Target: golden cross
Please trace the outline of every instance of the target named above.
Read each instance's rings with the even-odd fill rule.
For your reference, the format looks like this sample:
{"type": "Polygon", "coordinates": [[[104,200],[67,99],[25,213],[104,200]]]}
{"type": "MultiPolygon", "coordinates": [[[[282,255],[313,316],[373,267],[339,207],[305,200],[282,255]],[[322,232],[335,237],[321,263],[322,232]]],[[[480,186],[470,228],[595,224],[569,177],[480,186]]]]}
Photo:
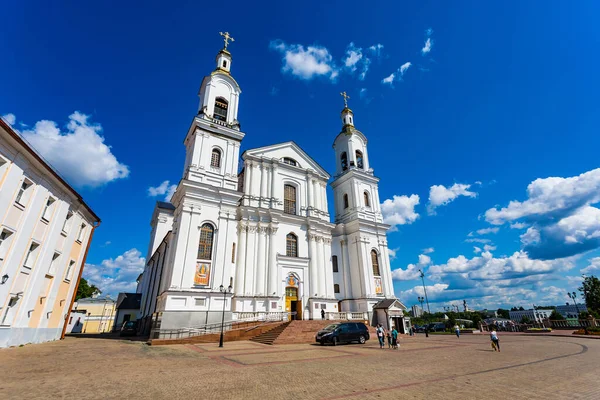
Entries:
{"type": "Polygon", "coordinates": [[[348,107],[347,100],[348,98],[349,100],[350,96],[346,94],[345,90],[344,92],[341,92],[340,94],[344,99],[345,106],[346,108],[348,107]]]}
{"type": "Polygon", "coordinates": [[[229,41],[234,42],[235,41],[233,37],[232,38],[228,32],[222,33],[224,32],[220,32],[220,35],[223,36],[224,40],[224,47],[226,50],[229,43],[229,41]]]}

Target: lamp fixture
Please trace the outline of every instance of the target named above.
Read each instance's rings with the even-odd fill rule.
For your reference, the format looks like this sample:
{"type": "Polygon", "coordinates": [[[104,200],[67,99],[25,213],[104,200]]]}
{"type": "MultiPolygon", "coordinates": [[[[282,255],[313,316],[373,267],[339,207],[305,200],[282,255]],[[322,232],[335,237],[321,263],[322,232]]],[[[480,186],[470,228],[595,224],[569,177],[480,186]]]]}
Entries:
{"type": "Polygon", "coordinates": [[[9,276],[10,275],[7,274],[3,275],[0,281],[0,284],[5,284],[9,277],[9,276]]]}

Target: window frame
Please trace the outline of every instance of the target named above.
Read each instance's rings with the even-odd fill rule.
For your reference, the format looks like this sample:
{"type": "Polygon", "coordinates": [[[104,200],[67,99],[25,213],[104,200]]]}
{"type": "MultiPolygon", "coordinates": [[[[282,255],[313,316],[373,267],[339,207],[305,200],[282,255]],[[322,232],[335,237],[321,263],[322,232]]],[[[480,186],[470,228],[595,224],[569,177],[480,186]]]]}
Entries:
{"type": "Polygon", "coordinates": [[[218,148],[216,147],[212,149],[211,154],[211,159],[210,164],[211,168],[219,169],[221,168],[222,160],[222,151],[218,148]],[[217,157],[214,156],[216,155],[217,157]],[[216,163],[215,161],[216,158],[216,163]]]}
{"type": "Polygon", "coordinates": [[[86,224],[82,222],[80,225],[79,231],[78,234],[77,239],[76,241],[81,244],[83,241],[84,233],[87,226],[86,224]]]}
{"type": "Polygon", "coordinates": [[[340,285],[338,284],[334,284],[334,292],[335,294],[339,294],[340,292],[340,285]]]}
{"type": "Polygon", "coordinates": [[[348,165],[349,167],[347,152],[346,153],[345,151],[340,154],[340,160],[342,171],[344,171],[348,170],[348,165]]]}
{"type": "Polygon", "coordinates": [[[41,219],[46,222],[49,222],[52,215],[53,214],[54,206],[55,205],[57,200],[51,196],[49,196],[46,202],[46,204],[43,211],[41,219]]]}
{"type": "Polygon", "coordinates": [[[339,272],[338,259],[337,255],[332,255],[332,269],[334,273],[338,273],[339,272]]]}
{"type": "Polygon", "coordinates": [[[379,254],[375,249],[371,249],[371,259],[373,276],[376,277],[381,277],[381,272],[379,260],[379,254]]]}
{"type": "Polygon", "coordinates": [[[15,232],[4,227],[0,228],[0,266],[6,257],[6,256],[14,238],[14,234],[15,232]]]}
{"type": "Polygon", "coordinates": [[[292,215],[297,215],[298,213],[297,201],[298,197],[298,190],[297,186],[289,183],[284,183],[284,213],[292,215]],[[288,198],[288,187],[293,191],[293,199],[288,198]]]}
{"type": "Polygon", "coordinates": [[[197,260],[212,261],[215,234],[216,230],[214,226],[210,223],[206,222],[200,226],[200,234],[198,242],[197,260]],[[206,238],[203,238],[203,231],[205,228],[209,228],[210,232],[206,238]],[[201,253],[201,251],[201,245],[203,249],[201,253]],[[208,258],[205,257],[208,253],[208,258]],[[209,239],[210,243],[207,243],[209,239]],[[203,243],[203,239],[205,240],[203,243]]]}
{"type": "Polygon", "coordinates": [[[67,263],[67,267],[63,281],[68,282],[72,281],[70,276],[72,272],[74,265],[75,267],[76,261],[71,259],[70,258],[68,265],[67,263]]]}
{"type": "Polygon", "coordinates": [[[356,163],[356,167],[360,169],[364,169],[364,157],[362,151],[358,150],[356,150],[355,153],[356,163]]]}
{"type": "Polygon", "coordinates": [[[41,246],[40,243],[39,243],[32,241],[30,244],[22,264],[23,268],[28,268],[26,269],[32,270],[35,265],[38,256],[37,252],[38,252],[41,246]],[[30,256],[33,256],[33,261],[31,260],[30,256]]]}
{"type": "Polygon", "coordinates": [[[299,253],[298,242],[298,237],[295,233],[291,232],[286,235],[286,256],[289,257],[295,257],[297,258],[299,253]]]}
{"type": "Polygon", "coordinates": [[[348,209],[349,207],[349,201],[348,194],[345,193],[343,196],[343,203],[344,209],[348,209]]]}
{"type": "Polygon", "coordinates": [[[290,157],[283,157],[282,162],[287,165],[296,166],[298,166],[298,162],[294,159],[290,157]]]}
{"type": "Polygon", "coordinates": [[[229,103],[225,98],[221,97],[216,97],[215,100],[214,105],[213,118],[220,121],[225,122],[227,122],[229,107],[229,103]],[[224,116],[222,112],[219,112],[224,110],[224,116]],[[223,103],[224,107],[220,105],[222,105],[223,103]],[[217,110],[219,110],[219,111],[218,113],[217,110]]]}
{"type": "Polygon", "coordinates": [[[366,191],[365,190],[363,194],[365,206],[366,207],[370,208],[370,196],[368,192],[366,191]]]}
{"type": "Polygon", "coordinates": [[[34,183],[28,177],[24,177],[19,188],[16,196],[14,202],[20,206],[24,208],[27,204],[30,198],[31,194],[30,190],[32,190],[34,183]]]}

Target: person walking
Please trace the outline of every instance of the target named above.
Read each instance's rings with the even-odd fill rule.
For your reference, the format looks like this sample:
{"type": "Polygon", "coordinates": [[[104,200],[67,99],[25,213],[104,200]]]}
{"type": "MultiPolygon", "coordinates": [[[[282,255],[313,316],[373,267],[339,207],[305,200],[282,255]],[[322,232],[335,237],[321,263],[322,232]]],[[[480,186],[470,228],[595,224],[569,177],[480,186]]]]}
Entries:
{"type": "Polygon", "coordinates": [[[325,319],[325,310],[323,309],[321,309],[321,315],[322,319],[325,319]]]}
{"type": "Polygon", "coordinates": [[[427,324],[425,328],[425,333],[427,339],[429,336],[429,324],[427,324]]]}
{"type": "Polygon", "coordinates": [[[392,347],[392,338],[390,330],[386,331],[386,335],[387,339],[388,347],[390,350],[392,347]]]}
{"type": "Polygon", "coordinates": [[[378,324],[376,330],[376,332],[380,347],[382,350],[384,347],[384,332],[383,328],[381,324],[378,324]]]}
{"type": "Polygon", "coordinates": [[[398,332],[395,327],[396,326],[393,326],[391,334],[392,340],[392,347],[393,349],[397,349],[399,348],[398,339],[398,332]]]}
{"type": "Polygon", "coordinates": [[[458,324],[455,324],[454,328],[456,336],[458,337],[456,338],[460,338],[460,326],[459,328],[458,324]]]}
{"type": "Polygon", "coordinates": [[[493,327],[492,330],[490,333],[490,337],[494,351],[496,351],[500,352],[500,349],[498,336],[496,331],[493,327]]]}

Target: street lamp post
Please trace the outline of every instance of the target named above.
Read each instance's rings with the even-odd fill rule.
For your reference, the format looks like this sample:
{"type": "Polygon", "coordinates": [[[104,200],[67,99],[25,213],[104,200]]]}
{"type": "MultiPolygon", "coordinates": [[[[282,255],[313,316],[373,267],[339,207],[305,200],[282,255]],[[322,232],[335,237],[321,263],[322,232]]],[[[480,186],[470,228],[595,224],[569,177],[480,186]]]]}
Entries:
{"type": "Polygon", "coordinates": [[[224,295],[224,299],[222,317],[221,331],[220,336],[219,347],[223,347],[224,335],[224,320],[226,301],[226,295],[232,291],[232,287],[230,286],[226,287],[225,289],[223,285],[220,285],[220,290],[224,295]]]}
{"type": "Polygon", "coordinates": [[[423,314],[424,310],[423,312],[423,307],[424,297],[420,296],[418,296],[418,300],[421,305],[421,311],[423,314]]]}
{"type": "Polygon", "coordinates": [[[431,314],[429,305],[428,300],[426,289],[424,282],[424,276],[425,276],[422,270],[420,269],[419,268],[420,277],[422,278],[422,282],[424,291],[425,298],[428,308],[428,313],[431,314]]]}

